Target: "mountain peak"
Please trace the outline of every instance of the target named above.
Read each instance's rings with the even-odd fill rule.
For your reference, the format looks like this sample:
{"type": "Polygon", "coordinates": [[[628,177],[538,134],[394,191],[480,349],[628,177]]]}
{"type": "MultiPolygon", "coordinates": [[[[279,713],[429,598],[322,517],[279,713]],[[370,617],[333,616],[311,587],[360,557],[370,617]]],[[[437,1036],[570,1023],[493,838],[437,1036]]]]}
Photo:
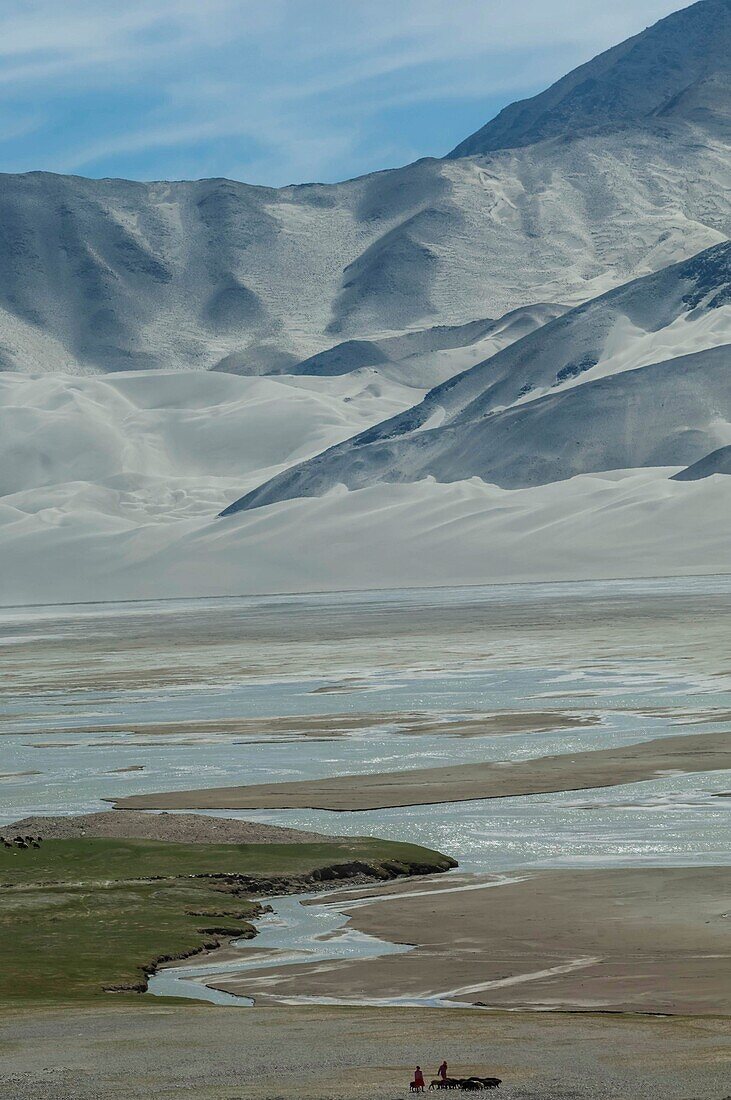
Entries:
{"type": "Polygon", "coordinates": [[[703,0],[674,13],[639,34],[614,47],[568,74],[538,96],[509,105],[494,119],[457,146],[447,157],[456,158],[527,146],[546,139],[646,124],[678,117],[728,127],[731,80],[731,0],[703,0]]]}

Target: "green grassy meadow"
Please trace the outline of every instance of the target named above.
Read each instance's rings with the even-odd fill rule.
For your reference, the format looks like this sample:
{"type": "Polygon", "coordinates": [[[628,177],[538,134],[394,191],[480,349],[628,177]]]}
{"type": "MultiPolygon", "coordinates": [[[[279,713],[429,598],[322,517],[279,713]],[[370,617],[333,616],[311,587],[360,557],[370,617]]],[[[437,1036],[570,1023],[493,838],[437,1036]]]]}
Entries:
{"type": "MultiPolygon", "coordinates": [[[[445,857],[420,847],[368,838],[305,844],[219,845],[86,838],[45,841],[39,849],[0,849],[0,1004],[87,1002],[110,997],[113,987],[135,987],[145,982],[146,968],[161,958],[191,954],[222,935],[251,933],[256,907],[232,881],[192,877],[206,875],[291,876],[353,861],[365,862],[374,867],[389,863],[443,871],[450,863],[445,857]]],[[[114,996],[139,996],[130,992],[114,996]]]]}

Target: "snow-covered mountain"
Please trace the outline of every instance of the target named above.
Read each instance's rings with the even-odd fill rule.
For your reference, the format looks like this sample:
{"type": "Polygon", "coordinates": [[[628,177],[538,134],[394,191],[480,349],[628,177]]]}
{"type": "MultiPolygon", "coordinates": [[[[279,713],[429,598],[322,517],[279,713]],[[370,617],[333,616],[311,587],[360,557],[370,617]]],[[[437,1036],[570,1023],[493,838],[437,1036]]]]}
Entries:
{"type": "Polygon", "coordinates": [[[575,71],[540,96],[508,109],[449,155],[339,184],[264,189],[226,180],[146,183],[33,174],[0,178],[0,602],[44,601],[716,571],[728,569],[731,419],[731,0],[701,0],[575,71]]]}

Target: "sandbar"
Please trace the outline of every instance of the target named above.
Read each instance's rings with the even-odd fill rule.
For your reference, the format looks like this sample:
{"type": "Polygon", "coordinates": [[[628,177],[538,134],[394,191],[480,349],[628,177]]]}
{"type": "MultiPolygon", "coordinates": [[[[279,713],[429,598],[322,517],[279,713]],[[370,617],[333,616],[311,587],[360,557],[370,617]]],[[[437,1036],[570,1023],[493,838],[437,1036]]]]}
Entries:
{"type": "MultiPolygon", "coordinates": [[[[543,709],[539,710],[482,712],[471,714],[435,711],[395,712],[371,712],[283,716],[279,717],[198,719],[162,722],[101,723],[89,726],[55,727],[55,732],[60,735],[121,734],[126,735],[196,739],[201,737],[222,736],[260,737],[266,740],[333,739],[384,726],[393,727],[394,732],[401,734],[440,734],[463,737],[495,736],[525,733],[540,733],[594,726],[601,723],[601,715],[591,710],[543,709]]],[[[36,742],[33,747],[73,747],[79,743],[36,742]]],[[[118,743],[109,741],[97,743],[106,746],[118,743]]]]}
{"type": "Polygon", "coordinates": [[[669,774],[731,769],[731,736],[727,732],[662,738],[613,748],[529,759],[518,762],[501,761],[277,783],[142,794],[114,800],[116,807],[127,809],[276,809],[310,808],[337,811],[355,811],[599,788],[653,779],[669,774]]]}

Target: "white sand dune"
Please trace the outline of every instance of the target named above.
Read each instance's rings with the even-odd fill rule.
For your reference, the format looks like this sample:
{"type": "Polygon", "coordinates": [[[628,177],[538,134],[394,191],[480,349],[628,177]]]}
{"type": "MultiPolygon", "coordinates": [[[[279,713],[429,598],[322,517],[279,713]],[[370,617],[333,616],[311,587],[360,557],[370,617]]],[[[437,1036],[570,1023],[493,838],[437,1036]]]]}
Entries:
{"type": "Polygon", "coordinates": [[[258,484],[266,471],[288,466],[375,422],[385,410],[402,411],[420,392],[380,378],[374,371],[364,370],[327,384],[312,378],[242,378],[229,375],[151,371],[82,378],[60,374],[36,377],[0,372],[0,492],[6,505],[20,504],[19,494],[76,483],[107,484],[110,479],[158,478],[165,485],[199,479],[231,479],[240,472],[258,484]]]}
{"type": "MultiPolygon", "coordinates": [[[[243,378],[194,372],[138,372],[86,378],[64,375],[0,374],[0,553],[3,563],[0,598],[5,601],[64,598],[69,591],[83,599],[87,578],[118,570],[136,559],[138,539],[154,548],[177,536],[177,524],[198,523],[213,518],[236,492],[242,475],[254,486],[267,477],[376,421],[387,406],[395,412],[407,407],[418,392],[380,378],[374,371],[364,370],[327,384],[312,378],[243,378]]],[[[94,598],[102,598],[103,586],[96,585],[94,598]]],[[[204,574],[196,583],[209,584],[204,574]]]]}
{"type": "Polygon", "coordinates": [[[143,371],[99,376],[0,374],[0,599],[3,603],[170,596],[726,571],[731,529],[725,454],[731,442],[730,346],[713,346],[729,327],[728,248],[723,246],[560,317],[427,396],[368,367],[333,376],[244,377],[223,373],[143,371]],[[598,367],[556,381],[568,358],[586,354],[594,346],[598,367]],[[707,349],[645,366],[635,365],[652,347],[679,352],[705,342],[707,349]],[[243,488],[254,506],[222,520],[217,515],[243,488]],[[536,382],[535,393],[521,394],[519,384],[527,375],[536,382]]]}
{"type": "Polygon", "coordinates": [[[697,574],[727,571],[731,529],[727,476],[718,474],[696,482],[670,481],[671,468],[586,475],[540,487],[507,491],[474,479],[446,485],[427,479],[411,485],[393,484],[351,492],[337,489],[321,498],[293,500],[222,519],[200,516],[143,522],[119,511],[113,492],[81,484],[70,498],[35,514],[0,512],[1,599],[3,603],[347,589],[510,581],[697,574]]]}

